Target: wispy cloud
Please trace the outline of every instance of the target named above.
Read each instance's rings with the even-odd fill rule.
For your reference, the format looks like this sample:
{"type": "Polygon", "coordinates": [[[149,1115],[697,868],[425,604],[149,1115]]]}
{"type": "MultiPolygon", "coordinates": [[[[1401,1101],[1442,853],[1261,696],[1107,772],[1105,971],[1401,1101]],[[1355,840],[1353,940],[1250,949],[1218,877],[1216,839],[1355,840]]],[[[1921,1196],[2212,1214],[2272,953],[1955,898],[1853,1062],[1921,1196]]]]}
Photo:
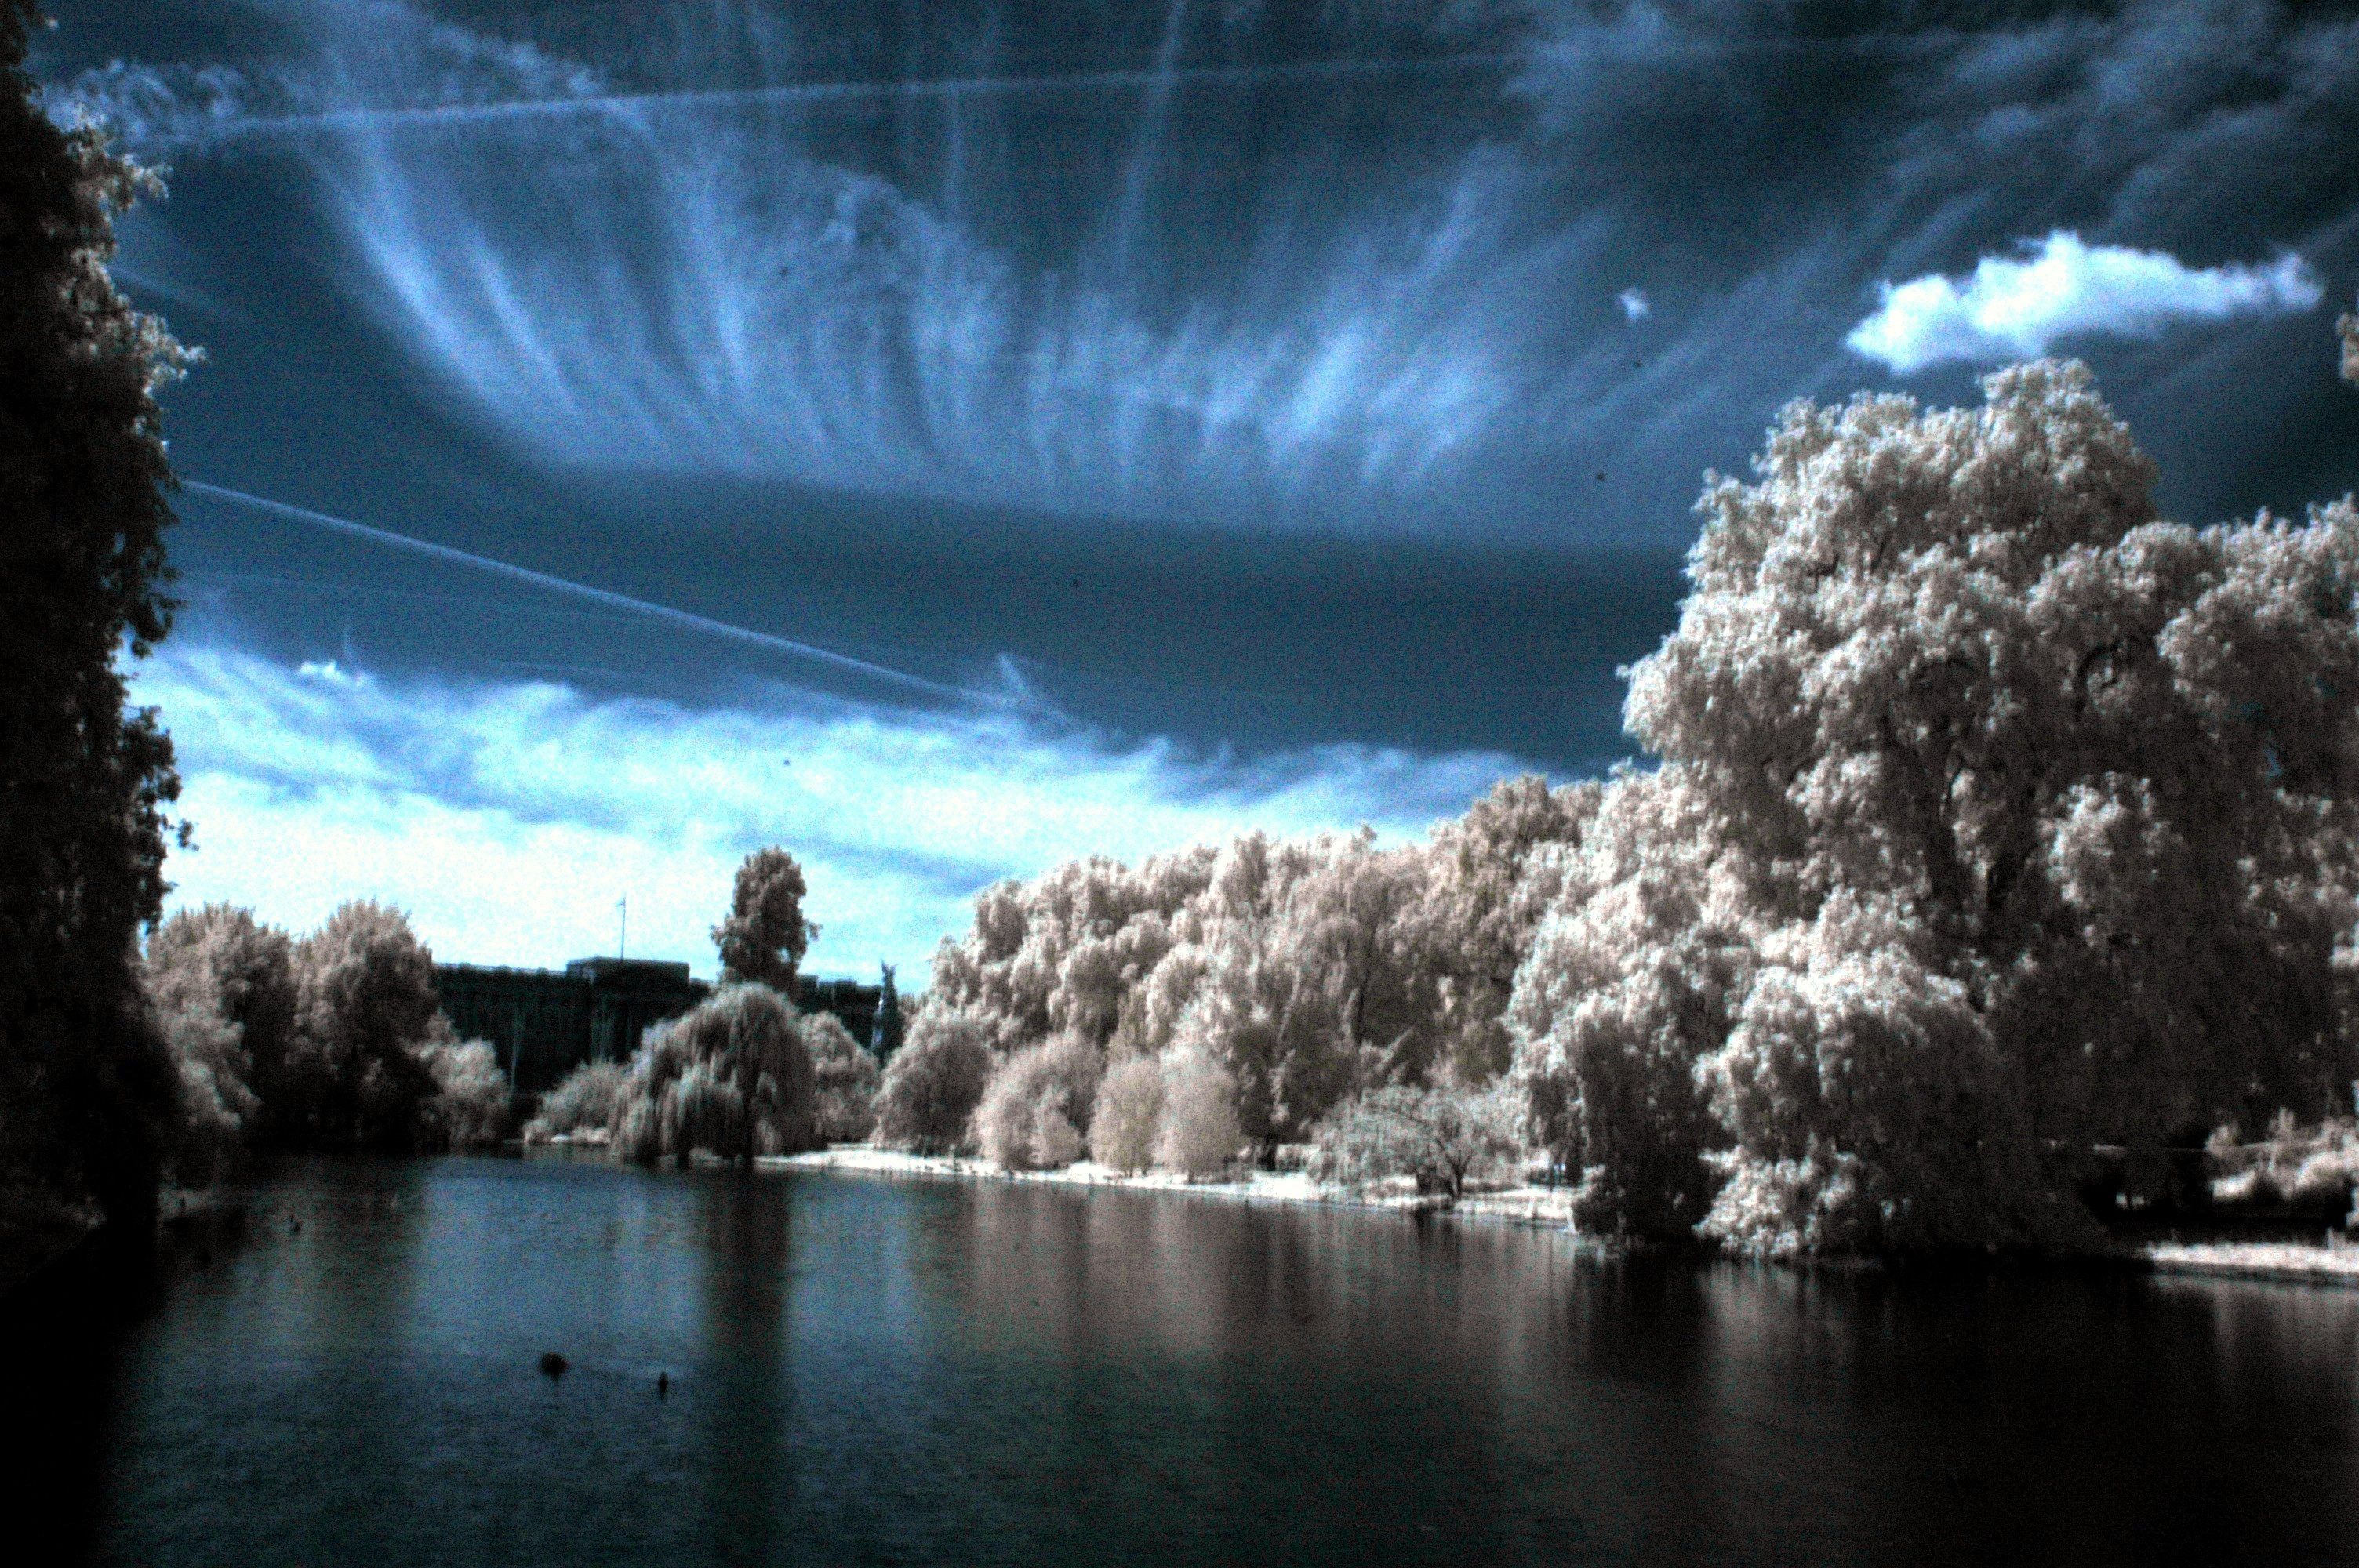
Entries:
{"type": "Polygon", "coordinates": [[[1320,748],[1255,760],[1190,752],[1164,741],[1126,741],[1006,712],[947,716],[850,705],[779,688],[768,708],[697,710],[649,700],[594,701],[560,684],[403,684],[328,663],[288,669],[229,647],[188,646],[160,654],[136,674],[137,699],[160,706],[183,761],[183,810],[199,848],[170,861],[175,905],[228,899],[295,928],[313,925],[343,898],[375,895],[404,905],[444,957],[542,965],[612,947],[614,901],[628,896],[635,950],[711,966],[707,937],[742,855],[766,842],[786,843],[808,866],[811,913],[825,927],[810,960],[822,972],[864,972],[882,957],[920,968],[939,936],[965,928],[975,890],[1085,853],[1135,858],[1256,827],[1291,834],[1369,823],[1391,837],[1417,836],[1436,816],[1455,811],[1516,763],[1498,754],[1420,755],[1356,747],[1320,748]]]}
{"type": "MultiPolygon", "coordinates": [[[[222,159],[249,157],[342,236],[294,263],[303,280],[370,312],[467,420],[545,468],[746,476],[1136,520],[1669,541],[1697,472],[1742,461],[1768,407],[1857,385],[1866,353],[1888,364],[2010,356],[2082,332],[2115,398],[2136,403],[2151,362],[2104,354],[2106,333],[2180,320],[2205,281],[2292,298],[2305,275],[2243,237],[2281,238],[2324,276],[2349,268],[2359,227],[2344,152],[2359,131],[2359,22],[2343,8],[2169,0],[1914,20],[1875,14],[1797,29],[1788,6],[1430,0],[1317,8],[1328,22],[1297,27],[1259,5],[937,7],[892,48],[847,42],[832,9],[651,5],[609,25],[561,5],[477,9],[464,31],[400,0],[262,0],[282,52],[107,65],[56,83],[50,101],[114,115],[201,196],[222,159]],[[2091,265],[2147,255],[2184,274],[2075,315],[2053,300],[2015,320],[1985,299],[1988,269],[2034,265],[2009,243],[2054,232],[2136,240],[2143,253],[2084,245],[2091,265]],[[1680,308],[1648,316],[1642,358],[1621,312],[1577,309],[1638,280],[1680,308]],[[1562,481],[1612,452],[1616,483],[1568,497],[1562,481]],[[1877,277],[1894,292],[1861,323],[1877,277]]],[[[159,295],[210,279],[133,242],[125,258],[159,295]]],[[[2220,334],[2219,351],[2256,360],[2261,334],[2220,334]]],[[[2158,449],[2175,473],[2209,460],[2158,449]]]]}
{"type": "Polygon", "coordinates": [[[1168,117],[1173,91],[1453,71],[1483,66],[1485,55],[1196,66],[1169,46],[1153,67],[872,82],[783,81],[619,92],[601,70],[531,46],[478,38],[394,0],[305,11],[320,58],[238,65],[106,66],[51,92],[57,111],[107,117],[159,155],[292,149],[316,165],[351,248],[347,286],[484,420],[543,462],[595,469],[724,473],[1062,510],[1194,517],[1399,493],[1472,455],[1516,422],[1538,384],[1495,341],[1548,239],[1517,234],[1516,193],[1497,159],[1484,157],[1306,228],[1245,224],[1225,285],[1201,277],[1177,297],[1139,265],[1171,222],[1205,221],[1169,182],[1185,161],[1168,117]],[[947,181],[878,177],[859,142],[802,115],[906,102],[950,146],[1034,95],[1080,92],[1130,152],[1099,175],[1111,221],[1074,223],[1048,254],[1004,222],[1029,198],[972,169],[947,181]]]}
{"type": "Polygon", "coordinates": [[[2195,270],[2165,253],[2110,245],[2088,246],[2074,233],[2060,231],[2024,245],[2018,257],[1985,257],[1962,279],[1935,274],[1880,287],[1881,307],[1854,329],[1844,341],[1854,351],[1904,374],[1946,362],[1991,362],[2038,356],[2057,341],[2078,334],[2148,335],[2171,323],[2277,314],[2313,308],[2321,297],[2322,287],[2299,256],[2288,253],[2266,266],[2233,263],[2195,270]]]}

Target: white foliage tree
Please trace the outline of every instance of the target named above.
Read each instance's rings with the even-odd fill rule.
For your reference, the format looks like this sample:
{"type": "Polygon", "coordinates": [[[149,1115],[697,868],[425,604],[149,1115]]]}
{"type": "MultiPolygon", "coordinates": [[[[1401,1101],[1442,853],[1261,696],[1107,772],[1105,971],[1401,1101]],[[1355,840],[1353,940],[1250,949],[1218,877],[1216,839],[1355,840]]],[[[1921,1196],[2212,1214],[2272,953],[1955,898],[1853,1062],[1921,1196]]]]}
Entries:
{"type": "Polygon", "coordinates": [[[1412,1177],[1419,1192],[1441,1196],[1455,1204],[1473,1179],[1512,1160],[1521,1148],[1518,1108],[1504,1086],[1482,1092],[1428,1086],[1388,1085],[1338,1107],[1317,1129],[1310,1172],[1319,1182],[1357,1191],[1391,1177],[1412,1177]]]}
{"type": "Polygon", "coordinates": [[[1166,1089],[1155,1150],[1155,1164],[1195,1180],[1217,1176],[1240,1152],[1245,1137],[1236,1111],[1237,1091],[1234,1080],[1221,1065],[1198,1053],[1182,1050],[1165,1059],[1166,1089]]]}
{"type": "Polygon", "coordinates": [[[1115,1172],[1138,1173],[1153,1165],[1168,1093],[1162,1063],[1155,1058],[1133,1057],[1111,1065],[1101,1082],[1090,1123],[1089,1146],[1093,1159],[1115,1172]]]}
{"type": "Polygon", "coordinates": [[[1479,1087],[1497,1077],[1511,1063],[1511,1043],[1505,1018],[1516,979],[1540,921],[1560,892],[1567,856],[1577,849],[1586,825],[1599,808],[1604,786],[1590,781],[1552,789],[1538,774],[1504,780],[1460,817],[1441,822],[1433,830],[1421,905],[1417,912],[1420,946],[1435,974],[1437,1066],[1462,1087],[1479,1087]]]}
{"type": "Polygon", "coordinates": [[[1212,868],[1213,851],[1201,849],[1148,860],[1135,871],[1113,860],[1094,858],[1060,864],[1028,882],[1003,881],[978,896],[973,929],[962,942],[944,941],[936,956],[930,993],[937,1002],[985,1023],[995,1050],[1008,1053],[1067,1029],[1103,1045],[1115,1032],[1126,996],[1184,936],[1174,924],[1204,887],[1212,868]]]}
{"type": "MultiPolygon", "coordinates": [[[[1730,1149],[1716,1159],[1729,1180],[1704,1227],[1739,1246],[1772,1250],[2056,1242],[2087,1225],[2072,1192],[2100,1139],[2151,1152],[2178,1130],[2253,1102],[2321,1108],[2350,1076],[2338,946],[2347,935],[2359,684],[2359,525],[2346,502],[2293,525],[2269,518],[2200,531],[2159,521],[2149,496],[2154,472],[2079,365],[2038,362],[1989,377],[1982,408],[1926,413],[1898,396],[1788,409],[1749,484],[1712,482],[1679,631],[1633,671],[1628,728],[1666,760],[1662,800],[1680,823],[1559,914],[1525,970],[1519,1033],[1526,1081],[1564,1094],[1583,1137],[1611,1119],[1579,1064],[1593,991],[1623,994],[1623,1021],[1586,1037],[1650,1043],[1665,1087],[1688,1055],[1730,1149]]],[[[1625,1147],[1598,1161],[1637,1228],[1670,1229],[1685,1207],[1644,1212],[1645,1155],[1625,1147]]]]}
{"type": "Polygon", "coordinates": [[[886,1066],[875,1102],[877,1141],[926,1153],[957,1146],[966,1139],[973,1115],[995,1067],[990,1027],[967,1011],[941,1004],[937,994],[912,1019],[905,1043],[886,1066]]]}
{"type": "Polygon", "coordinates": [[[1150,860],[1136,871],[1103,858],[1061,865],[1029,883],[1005,882],[979,898],[973,931],[938,952],[933,994],[984,1026],[996,1051],[1011,1054],[1062,1031],[1106,1046],[1116,1058],[1191,1049],[1220,1064],[1237,1087],[1245,1134],[1258,1142],[1301,1133],[1326,1109],[1365,1082],[1423,1077],[1434,1067],[1446,1024],[1432,933],[1442,925],[1426,892],[1433,853],[1425,847],[1382,851],[1367,832],[1286,843],[1251,833],[1227,845],[1150,860]]]}
{"type": "Polygon", "coordinates": [[[426,1061],[436,1087],[426,1107],[429,1141],[453,1151],[475,1151],[497,1146],[506,1133],[511,1104],[510,1087],[492,1046],[484,1041],[438,1040],[428,1048],[426,1061]]]}
{"type": "Polygon", "coordinates": [[[1516,1044],[1516,1078],[1527,1098],[1534,1131],[1575,1179],[1576,1217],[1585,1229],[1615,1234],[1680,1236],[1703,1217],[1718,1181],[1705,1157],[1723,1141],[1696,1083],[1695,1063],[1725,1041],[1732,1006],[1751,971],[1741,857],[1719,853],[1709,803],[1689,771],[1674,763],[1653,774],[1624,773],[1608,785],[1578,849],[1562,859],[1560,904],[1538,932],[1516,987],[1507,1023],[1516,1044]]]}
{"type": "Polygon", "coordinates": [[[803,1034],[813,1063],[816,1100],[817,1135],[821,1143],[857,1141],[868,1138],[875,1124],[875,1100],[882,1075],[874,1057],[856,1042],[846,1026],[833,1015],[821,1012],[803,1019],[803,1034]]]}
{"type": "Polygon", "coordinates": [[[993,1076],[974,1113],[974,1134],[984,1156],[1010,1171],[1059,1168],[1072,1162],[1082,1155],[1104,1065],[1104,1053],[1083,1035],[1067,1032],[1005,1058],[993,1076]]]}

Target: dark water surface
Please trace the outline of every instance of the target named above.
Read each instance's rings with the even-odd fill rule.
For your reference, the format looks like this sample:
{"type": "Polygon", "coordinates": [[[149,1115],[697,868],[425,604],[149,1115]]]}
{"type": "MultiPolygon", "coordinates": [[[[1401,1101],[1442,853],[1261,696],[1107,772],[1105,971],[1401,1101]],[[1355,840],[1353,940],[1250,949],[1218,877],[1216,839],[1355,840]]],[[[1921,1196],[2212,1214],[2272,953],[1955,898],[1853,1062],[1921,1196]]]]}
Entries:
{"type": "Polygon", "coordinates": [[[1155,1195],[829,1175],[648,1174],[576,1161],[453,1161],[298,1166],[255,1190],[243,1217],[189,1227],[132,1320],[44,1333],[20,1387],[71,1400],[11,1424],[40,1451],[14,1478],[96,1559],[129,1563],[708,1563],[915,1562],[1927,1563],[2359,1560],[2359,1292],[2071,1271],[1809,1276],[1755,1267],[1598,1260],[1556,1233],[1155,1195]],[[571,1359],[561,1382],[536,1372],[544,1350],[571,1359]]]}

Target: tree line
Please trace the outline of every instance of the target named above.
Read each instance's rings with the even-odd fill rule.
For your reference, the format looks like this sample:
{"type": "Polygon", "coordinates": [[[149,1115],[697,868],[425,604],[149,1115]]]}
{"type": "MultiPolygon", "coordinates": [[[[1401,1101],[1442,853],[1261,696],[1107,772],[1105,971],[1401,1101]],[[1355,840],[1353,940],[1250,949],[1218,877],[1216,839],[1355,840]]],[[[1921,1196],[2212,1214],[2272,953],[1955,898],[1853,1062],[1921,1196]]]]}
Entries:
{"type": "MultiPolygon", "coordinates": [[[[1262,1152],[1309,1138],[1330,1173],[1408,1167],[1454,1187],[1466,1151],[1538,1142],[1563,1167],[1586,1229],[1777,1254],[2087,1245],[2100,1228],[2092,1193],[2135,1206],[2168,1195],[2172,1152],[2223,1127],[2347,1110],[2359,1060],[2354,833],[2359,791],[2359,519],[2351,502],[2197,529],[2158,516],[2153,467],[2079,363],[2038,362],[1989,376],[1981,407],[1929,411],[1898,395],[1788,407],[1747,481],[1708,477],[1679,627],[1630,673],[1625,723],[1653,760],[1593,784],[1510,780],[1421,844],[1383,849],[1365,834],[1277,844],[1258,834],[1129,866],[1088,859],[984,893],[969,933],[939,951],[925,1028],[975,1038],[997,1058],[973,1132],[1007,1164],[1070,1159],[1083,1087],[1198,1071],[1226,1086],[1240,1139],[1262,1152]]],[[[2359,317],[2338,321],[2345,376],[2359,380],[2359,317]]]]}
{"type": "MultiPolygon", "coordinates": [[[[1582,784],[1509,780],[1419,844],[1384,848],[1364,832],[1283,843],[1258,833],[1129,865],[1092,858],[985,891],[882,1069],[831,1020],[799,1017],[785,994],[810,934],[790,855],[749,865],[719,940],[728,984],[699,1009],[547,1098],[538,1125],[600,1129],[627,1158],[751,1157],[864,1134],[915,1148],[973,1147],[1013,1168],[1076,1160],[1198,1173],[1306,1141],[1330,1180],[1407,1173],[1445,1191],[1531,1141],[1562,1167],[1586,1228],[1772,1253],[2079,1244],[2106,1156],[2128,1202],[2167,1190],[2170,1152],[2223,1125],[2321,1118],[2344,1105],[2354,1073],[2354,807],[2359,793],[2359,518],[2351,502],[2197,529],[2158,516],[2153,468],[2079,364],[2041,361],[1989,377],[1979,407],[1931,411],[1892,395],[1788,408],[1746,481],[1708,477],[1678,628],[1632,671],[1625,720],[1651,761],[1582,784]]],[[[112,287],[113,218],[155,183],[88,129],[62,130],[39,110],[24,63],[31,0],[0,4],[0,1188],[136,1219],[152,1212],[159,1178],[212,1171],[234,1148],[409,1149],[479,1141],[506,1115],[489,1048],[455,1040],[433,1004],[429,957],[394,911],[350,904],[299,941],[221,907],[160,918],[178,777],[158,716],[128,704],[123,669],[168,633],[168,470],[156,394],[196,357],[112,287]]],[[[2338,320],[2343,375],[2359,381],[2359,316],[2338,320]]]]}
{"type": "Polygon", "coordinates": [[[438,1005],[431,955],[399,911],[366,900],[338,908],[319,929],[297,940],[240,908],[219,903],[171,915],[148,939],[138,979],[179,1083],[180,1111],[167,1148],[168,1173],[186,1186],[203,1186],[243,1152],[401,1152],[490,1147],[506,1135],[510,1089],[488,1043],[460,1040],[438,1005]]]}

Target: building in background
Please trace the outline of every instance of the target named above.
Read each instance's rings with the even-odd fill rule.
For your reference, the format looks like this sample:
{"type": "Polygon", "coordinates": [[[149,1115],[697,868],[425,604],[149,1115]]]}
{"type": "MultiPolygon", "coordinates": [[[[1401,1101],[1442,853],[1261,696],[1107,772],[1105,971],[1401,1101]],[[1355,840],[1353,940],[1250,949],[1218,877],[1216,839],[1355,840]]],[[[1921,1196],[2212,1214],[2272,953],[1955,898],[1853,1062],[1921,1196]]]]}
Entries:
{"type": "MultiPolygon", "coordinates": [[[[561,971],[453,964],[435,966],[441,1007],[461,1038],[484,1040],[493,1046],[516,1093],[542,1094],[583,1062],[627,1060],[648,1027],[679,1016],[712,992],[712,983],[693,979],[686,963],[592,957],[572,961],[561,971]]],[[[883,988],[798,975],[796,1002],[802,1012],[832,1012],[864,1044],[871,1037],[883,988]]]]}

